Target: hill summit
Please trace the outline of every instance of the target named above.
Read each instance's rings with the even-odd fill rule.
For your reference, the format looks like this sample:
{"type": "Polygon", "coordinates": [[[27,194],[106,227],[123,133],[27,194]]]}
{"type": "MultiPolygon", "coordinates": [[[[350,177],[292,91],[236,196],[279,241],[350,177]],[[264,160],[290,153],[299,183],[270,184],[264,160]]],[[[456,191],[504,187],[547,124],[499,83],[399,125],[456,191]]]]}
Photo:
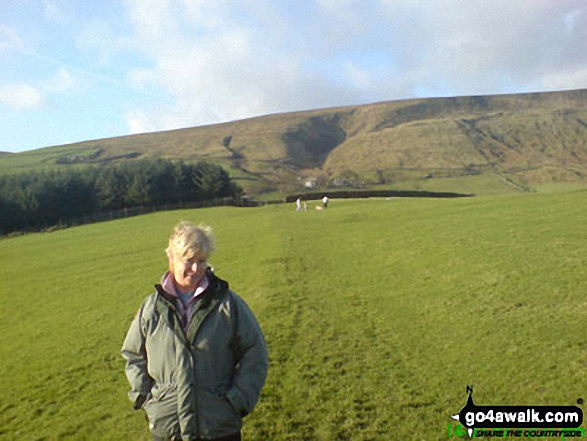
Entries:
{"type": "MultiPolygon", "coordinates": [[[[220,124],[84,142],[35,150],[36,157],[50,165],[130,161],[158,157],[175,157],[187,160],[205,160],[225,166],[247,191],[254,194],[270,191],[294,192],[307,187],[348,186],[400,183],[405,180],[456,177],[491,174],[522,188],[549,182],[587,182],[587,89],[558,92],[404,100],[363,105],[270,115],[220,124]]],[[[3,156],[0,162],[0,171],[6,159],[26,153],[3,156]]]]}

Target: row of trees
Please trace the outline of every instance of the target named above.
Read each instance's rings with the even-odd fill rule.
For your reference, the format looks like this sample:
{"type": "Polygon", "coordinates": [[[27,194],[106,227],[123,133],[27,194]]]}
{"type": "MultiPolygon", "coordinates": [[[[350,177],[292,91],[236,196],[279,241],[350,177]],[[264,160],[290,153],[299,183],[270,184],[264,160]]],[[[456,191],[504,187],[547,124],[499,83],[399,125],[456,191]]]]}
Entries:
{"type": "Polygon", "coordinates": [[[35,229],[69,222],[94,214],[116,211],[145,206],[170,206],[202,202],[214,199],[240,196],[242,190],[232,182],[224,169],[213,164],[201,162],[196,164],[187,164],[182,161],[152,160],[60,171],[31,172],[10,176],[0,177],[0,234],[5,234],[13,231],[35,229]]]}

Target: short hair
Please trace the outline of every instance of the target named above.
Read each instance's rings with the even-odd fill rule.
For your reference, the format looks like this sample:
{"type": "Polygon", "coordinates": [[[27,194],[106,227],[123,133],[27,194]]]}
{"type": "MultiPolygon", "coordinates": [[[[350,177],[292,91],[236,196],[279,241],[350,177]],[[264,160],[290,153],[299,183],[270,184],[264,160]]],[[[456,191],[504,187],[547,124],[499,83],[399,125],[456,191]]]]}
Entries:
{"type": "Polygon", "coordinates": [[[168,257],[177,257],[185,259],[189,259],[196,255],[207,260],[215,249],[215,240],[210,226],[202,225],[197,226],[191,222],[181,221],[175,226],[173,231],[169,238],[168,246],[166,250],[168,257]]]}

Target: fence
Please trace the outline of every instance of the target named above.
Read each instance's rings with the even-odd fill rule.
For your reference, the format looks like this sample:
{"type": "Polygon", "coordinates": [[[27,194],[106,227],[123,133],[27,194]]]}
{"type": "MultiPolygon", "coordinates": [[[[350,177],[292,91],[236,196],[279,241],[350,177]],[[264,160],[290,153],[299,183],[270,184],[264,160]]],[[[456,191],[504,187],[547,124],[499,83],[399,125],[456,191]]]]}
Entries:
{"type": "Polygon", "coordinates": [[[345,198],[343,199],[354,198],[389,197],[413,197],[442,198],[447,198],[470,197],[475,195],[469,194],[465,194],[445,192],[417,191],[383,190],[344,190],[342,191],[329,191],[302,193],[291,195],[286,197],[286,202],[290,203],[293,202],[299,198],[302,200],[320,200],[325,196],[330,199],[345,198]]]}

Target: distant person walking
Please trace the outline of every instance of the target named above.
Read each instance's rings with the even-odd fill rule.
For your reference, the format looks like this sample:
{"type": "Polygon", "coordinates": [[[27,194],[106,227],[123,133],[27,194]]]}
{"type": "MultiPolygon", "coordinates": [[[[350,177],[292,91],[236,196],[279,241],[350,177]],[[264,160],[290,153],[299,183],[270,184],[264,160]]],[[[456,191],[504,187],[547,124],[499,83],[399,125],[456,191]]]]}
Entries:
{"type": "Polygon", "coordinates": [[[301,211],[301,199],[299,198],[297,198],[296,203],[296,211],[299,212],[301,211]]]}
{"type": "Polygon", "coordinates": [[[202,440],[241,441],[242,418],[253,410],[265,381],[268,369],[268,357],[265,339],[253,312],[239,296],[229,289],[228,283],[217,277],[207,263],[214,248],[213,236],[210,228],[181,222],[174,229],[166,249],[169,266],[155,292],[145,299],[131,325],[123,345],[122,354],[126,361],[126,374],[131,387],[129,397],[136,410],[143,408],[149,421],[149,427],[155,441],[172,440],[202,440]]]}
{"type": "Polygon", "coordinates": [[[329,200],[330,199],[326,196],[324,196],[323,199],[323,208],[328,208],[329,200]]]}

